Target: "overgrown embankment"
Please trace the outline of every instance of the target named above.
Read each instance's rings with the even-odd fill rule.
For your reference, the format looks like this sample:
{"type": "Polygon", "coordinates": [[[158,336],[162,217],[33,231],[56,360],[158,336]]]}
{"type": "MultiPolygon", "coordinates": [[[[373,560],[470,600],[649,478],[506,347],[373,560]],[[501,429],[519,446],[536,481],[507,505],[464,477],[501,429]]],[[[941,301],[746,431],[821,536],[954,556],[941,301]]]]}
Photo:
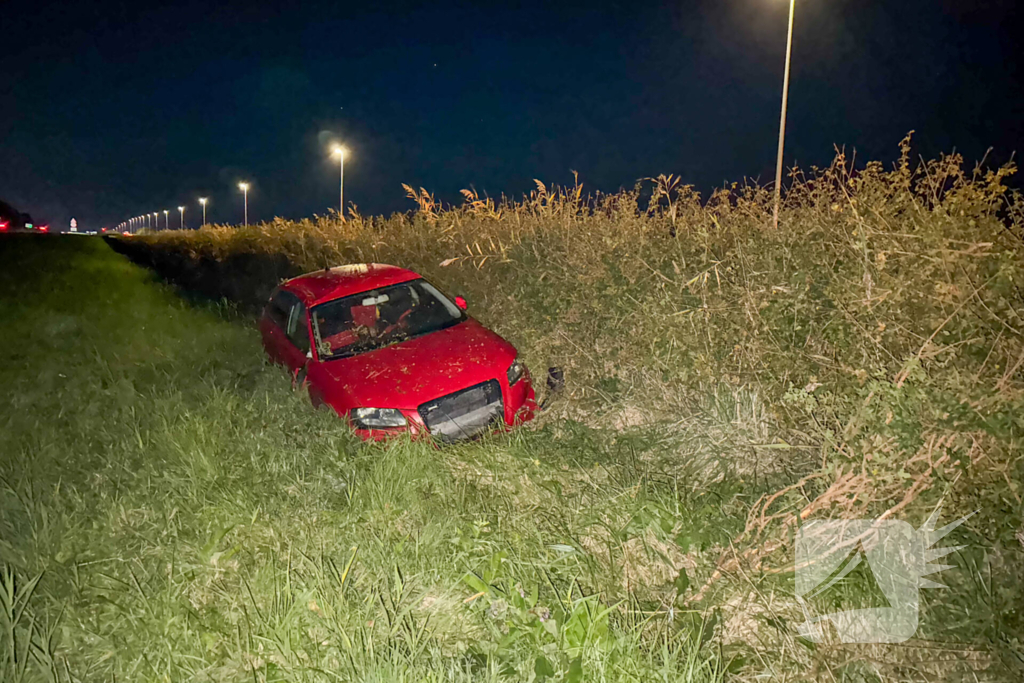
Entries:
{"type": "Polygon", "coordinates": [[[517,344],[531,366],[565,365],[569,390],[559,416],[593,428],[642,429],[672,445],[673,454],[652,465],[661,474],[697,469],[694,486],[736,474],[768,492],[747,502],[745,527],[719,554],[717,571],[705,573],[683,602],[698,605],[722,579],[769,576],[792,562],[792,533],[803,520],[826,517],[898,517],[918,524],[943,495],[947,516],[980,508],[972,525],[979,554],[973,566],[1009,591],[967,617],[955,611],[979,600],[978,595],[934,609],[936,622],[965,624],[960,638],[978,638],[1012,663],[1024,657],[1007,633],[1021,624],[1022,600],[1005,568],[1022,560],[1021,450],[1024,380],[1024,299],[1022,288],[1024,205],[1001,184],[1012,169],[966,172],[955,155],[913,166],[905,143],[900,163],[890,171],[875,163],[854,171],[841,155],[830,168],[795,176],[777,231],[771,227],[771,193],[764,188],[734,185],[703,200],[673,177],[653,179],[653,196],[641,206],[641,191],[587,197],[580,187],[538,189],[522,200],[497,202],[466,191],[462,207],[441,207],[426,190],[406,189],[419,206],[414,217],[278,220],[245,228],[218,226],[192,232],[166,232],[130,240],[186,263],[225,263],[234,258],[282,257],[302,272],[344,262],[378,261],[410,266],[453,293],[466,294],[474,314],[517,344]]]}

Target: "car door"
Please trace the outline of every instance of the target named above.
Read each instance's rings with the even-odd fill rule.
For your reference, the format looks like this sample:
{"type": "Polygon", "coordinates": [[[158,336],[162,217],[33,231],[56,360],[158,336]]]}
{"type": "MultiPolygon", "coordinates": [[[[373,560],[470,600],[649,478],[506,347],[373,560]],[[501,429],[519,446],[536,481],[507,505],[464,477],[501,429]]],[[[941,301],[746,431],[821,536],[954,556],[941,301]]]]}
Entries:
{"type": "Polygon", "coordinates": [[[258,325],[265,350],[272,363],[279,364],[285,364],[285,359],[283,353],[283,346],[286,340],[285,330],[293,301],[287,299],[286,294],[280,290],[275,290],[264,309],[258,325]]]}
{"type": "Polygon", "coordinates": [[[265,349],[273,362],[284,365],[294,372],[305,365],[310,346],[306,308],[296,295],[286,290],[278,290],[271,298],[260,321],[260,327],[265,349]]]}
{"type": "Polygon", "coordinates": [[[289,315],[284,332],[286,337],[283,347],[282,355],[286,366],[294,372],[304,367],[311,356],[311,349],[308,318],[305,305],[297,297],[293,296],[294,302],[289,311],[289,315]]]}

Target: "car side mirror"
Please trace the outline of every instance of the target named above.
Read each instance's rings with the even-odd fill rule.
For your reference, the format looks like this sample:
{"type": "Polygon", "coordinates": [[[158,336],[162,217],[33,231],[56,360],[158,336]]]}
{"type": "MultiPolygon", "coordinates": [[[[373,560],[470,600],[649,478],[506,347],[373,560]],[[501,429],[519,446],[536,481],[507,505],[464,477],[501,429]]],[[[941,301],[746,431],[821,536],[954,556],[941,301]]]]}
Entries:
{"type": "Polygon", "coordinates": [[[465,298],[461,296],[457,296],[453,299],[457,307],[464,311],[468,310],[468,304],[465,298]]]}

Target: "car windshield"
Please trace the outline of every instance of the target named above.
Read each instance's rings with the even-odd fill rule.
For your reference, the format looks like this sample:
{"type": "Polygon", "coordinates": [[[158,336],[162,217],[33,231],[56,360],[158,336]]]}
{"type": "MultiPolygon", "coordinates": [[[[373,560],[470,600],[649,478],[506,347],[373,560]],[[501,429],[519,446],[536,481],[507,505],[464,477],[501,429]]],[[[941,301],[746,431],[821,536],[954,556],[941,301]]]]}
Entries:
{"type": "Polygon", "coordinates": [[[315,341],[320,359],[325,360],[348,357],[449,327],[465,319],[462,311],[430,284],[420,279],[364,292],[321,304],[312,309],[312,324],[315,341]]]}

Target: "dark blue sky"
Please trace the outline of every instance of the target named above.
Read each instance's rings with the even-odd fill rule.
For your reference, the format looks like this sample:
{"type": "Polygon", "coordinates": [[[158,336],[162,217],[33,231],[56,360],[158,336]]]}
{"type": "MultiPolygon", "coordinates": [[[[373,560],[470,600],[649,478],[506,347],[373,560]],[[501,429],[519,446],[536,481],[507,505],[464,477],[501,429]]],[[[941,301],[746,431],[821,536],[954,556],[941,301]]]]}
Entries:
{"type": "MultiPolygon", "coordinates": [[[[567,183],[576,169],[586,187],[609,192],[656,173],[675,173],[704,190],[746,176],[769,180],[773,174],[788,4],[785,0],[677,0],[673,2],[514,2],[492,3],[202,2],[154,3],[101,0],[56,3],[7,0],[0,7],[0,197],[54,226],[65,226],[72,214],[86,227],[110,224],[139,213],[186,205],[190,224],[200,215],[196,197],[209,195],[211,221],[241,221],[240,179],[250,179],[250,220],[323,213],[337,201],[337,167],[327,153],[331,140],[342,140],[352,152],[346,167],[346,197],[367,214],[412,208],[399,184],[422,185],[451,202],[470,184],[493,195],[522,193],[532,187],[531,178],[567,183]]],[[[925,156],[955,148],[974,160],[994,145],[998,162],[1019,148],[1024,127],[1024,91],[1020,84],[1023,12],[1015,0],[798,0],[786,163],[828,164],[834,143],[857,148],[858,158],[893,159],[900,137],[916,128],[916,150],[925,156]]]]}

